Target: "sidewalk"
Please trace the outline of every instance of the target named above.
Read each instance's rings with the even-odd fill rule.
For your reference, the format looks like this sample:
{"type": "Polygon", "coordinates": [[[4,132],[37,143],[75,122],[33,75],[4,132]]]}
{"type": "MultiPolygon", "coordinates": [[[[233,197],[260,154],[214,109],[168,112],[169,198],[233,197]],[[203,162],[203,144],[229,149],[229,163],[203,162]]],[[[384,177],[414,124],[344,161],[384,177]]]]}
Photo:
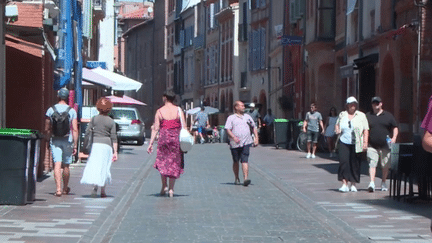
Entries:
{"type": "MultiPolygon", "coordinates": [[[[389,192],[377,191],[371,194],[367,190],[369,180],[367,163],[362,163],[361,183],[357,184],[358,193],[339,193],[338,188],[342,185],[337,179],[338,161],[329,158],[327,154],[318,154],[317,159],[305,159],[305,153],[291,150],[278,150],[273,147],[258,147],[253,150],[253,166],[259,173],[268,177],[270,182],[282,188],[281,190],[287,191],[292,198],[299,203],[308,207],[312,207],[322,214],[322,218],[335,218],[334,223],[338,225],[345,225],[366,238],[378,242],[393,242],[397,241],[416,242],[432,242],[430,227],[432,212],[431,203],[421,202],[410,203],[394,200],[389,197],[389,192]],[[269,161],[268,154],[272,155],[269,161]]],[[[375,183],[379,186],[382,178],[377,177],[375,183]]],[[[376,175],[380,176],[380,169],[376,175]]]]}
{"type": "Polygon", "coordinates": [[[36,201],[23,206],[17,206],[1,205],[0,210],[0,242],[28,242],[77,243],[80,239],[85,241],[85,234],[91,234],[103,224],[107,223],[107,218],[124,205],[124,200],[128,200],[131,194],[128,190],[135,188],[136,184],[135,180],[141,171],[145,168],[148,156],[143,147],[133,146],[123,146],[118,161],[112,165],[111,171],[113,180],[113,185],[107,186],[107,198],[90,198],[91,186],[79,184],[85,164],[75,164],[71,165],[71,174],[70,183],[71,191],[70,195],[64,195],[61,197],[54,197],[55,187],[52,173],[50,173],[36,184],[36,201]]]}

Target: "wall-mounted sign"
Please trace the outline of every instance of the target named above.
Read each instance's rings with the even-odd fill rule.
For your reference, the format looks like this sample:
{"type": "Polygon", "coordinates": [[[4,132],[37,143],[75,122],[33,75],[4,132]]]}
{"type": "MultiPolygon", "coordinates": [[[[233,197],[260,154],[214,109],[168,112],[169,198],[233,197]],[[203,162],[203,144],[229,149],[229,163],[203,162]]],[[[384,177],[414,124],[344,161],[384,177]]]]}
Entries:
{"type": "Polygon", "coordinates": [[[107,69],[106,64],[106,62],[94,61],[87,61],[86,63],[86,67],[90,69],[97,68],[97,67],[101,67],[103,69],[107,69]]]}
{"type": "Polygon", "coordinates": [[[349,65],[341,66],[340,69],[340,77],[341,79],[348,78],[354,75],[354,69],[353,64],[347,64],[349,65]]]}
{"type": "Polygon", "coordinates": [[[283,36],[281,40],[281,44],[284,45],[301,45],[302,43],[302,37],[300,36],[283,36]]]}

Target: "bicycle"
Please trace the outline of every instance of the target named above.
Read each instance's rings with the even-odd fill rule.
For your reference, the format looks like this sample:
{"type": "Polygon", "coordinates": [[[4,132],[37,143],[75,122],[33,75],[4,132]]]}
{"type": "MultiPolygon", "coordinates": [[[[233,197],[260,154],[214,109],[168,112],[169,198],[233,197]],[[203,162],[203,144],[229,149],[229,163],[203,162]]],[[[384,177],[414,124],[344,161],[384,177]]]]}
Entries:
{"type": "MultiPolygon", "coordinates": [[[[301,132],[298,137],[297,142],[297,148],[298,150],[303,152],[307,152],[307,133],[306,133],[302,131],[301,132]]],[[[324,135],[320,133],[319,136],[318,140],[317,149],[319,151],[325,152],[328,151],[327,140],[327,139],[324,135]]]]}

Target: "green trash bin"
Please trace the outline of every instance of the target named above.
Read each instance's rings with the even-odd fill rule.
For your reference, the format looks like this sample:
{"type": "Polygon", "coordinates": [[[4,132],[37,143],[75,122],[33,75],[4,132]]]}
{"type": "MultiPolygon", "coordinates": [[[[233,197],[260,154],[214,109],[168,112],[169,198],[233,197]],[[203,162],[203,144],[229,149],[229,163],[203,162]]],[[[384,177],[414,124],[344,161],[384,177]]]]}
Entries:
{"type": "Polygon", "coordinates": [[[38,131],[27,129],[21,129],[5,128],[0,130],[0,204],[17,205],[23,205],[30,201],[34,201],[35,199],[37,172],[38,163],[40,154],[40,138],[42,137],[38,131]]]}
{"type": "Polygon", "coordinates": [[[274,142],[277,149],[281,146],[279,145],[285,144],[286,148],[288,145],[288,131],[289,133],[288,126],[288,120],[286,119],[275,119],[274,122],[274,142]]]}

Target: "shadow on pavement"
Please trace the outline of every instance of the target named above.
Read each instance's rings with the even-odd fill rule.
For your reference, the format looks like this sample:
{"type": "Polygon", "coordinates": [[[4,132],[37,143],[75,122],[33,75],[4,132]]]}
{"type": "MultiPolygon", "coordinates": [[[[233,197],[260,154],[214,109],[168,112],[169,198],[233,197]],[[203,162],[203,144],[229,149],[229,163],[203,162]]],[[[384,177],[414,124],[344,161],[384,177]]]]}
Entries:
{"type": "MultiPolygon", "coordinates": [[[[338,173],[339,163],[337,162],[338,163],[320,164],[314,164],[312,165],[318,168],[323,169],[332,174],[336,174],[338,173]]],[[[361,163],[361,174],[369,176],[369,167],[368,163],[364,161],[364,162],[361,163]]],[[[379,167],[377,170],[377,178],[381,178],[381,171],[379,167]]]]}
{"type": "MultiPolygon", "coordinates": [[[[160,195],[159,193],[156,193],[152,194],[147,194],[147,196],[160,197],[164,198],[163,197],[169,198],[168,194],[164,195],[160,195]]],[[[184,197],[189,196],[191,195],[179,194],[174,193],[174,195],[172,196],[177,197],[184,197]]]]}
{"type": "Polygon", "coordinates": [[[38,176],[37,178],[37,182],[41,182],[50,177],[48,174],[43,174],[42,176],[38,176]]]}

